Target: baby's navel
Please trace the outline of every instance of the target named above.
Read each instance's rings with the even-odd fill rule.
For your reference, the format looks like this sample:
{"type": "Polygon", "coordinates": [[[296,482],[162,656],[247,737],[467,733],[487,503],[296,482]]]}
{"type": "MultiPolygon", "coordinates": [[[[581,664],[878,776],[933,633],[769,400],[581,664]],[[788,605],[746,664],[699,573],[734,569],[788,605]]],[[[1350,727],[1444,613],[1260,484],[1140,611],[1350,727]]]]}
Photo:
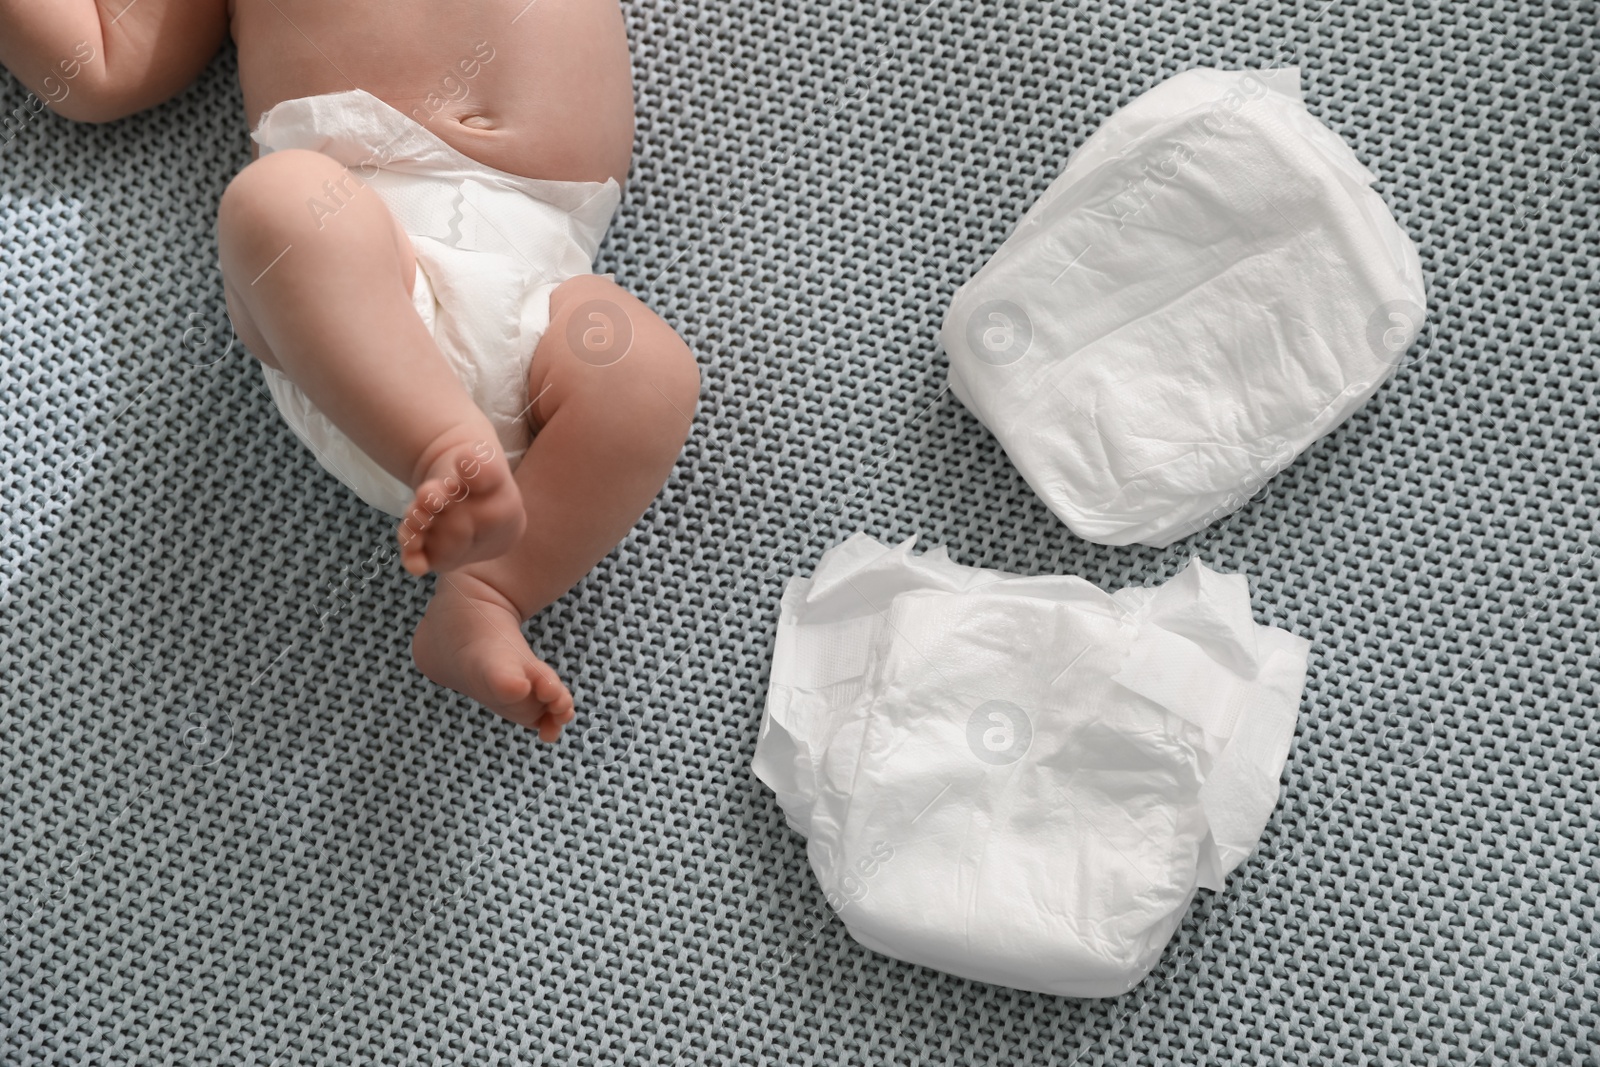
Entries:
{"type": "Polygon", "coordinates": [[[460,120],[461,124],[468,127],[478,129],[492,129],[495,125],[492,119],[486,115],[476,114],[463,116],[460,120]]]}

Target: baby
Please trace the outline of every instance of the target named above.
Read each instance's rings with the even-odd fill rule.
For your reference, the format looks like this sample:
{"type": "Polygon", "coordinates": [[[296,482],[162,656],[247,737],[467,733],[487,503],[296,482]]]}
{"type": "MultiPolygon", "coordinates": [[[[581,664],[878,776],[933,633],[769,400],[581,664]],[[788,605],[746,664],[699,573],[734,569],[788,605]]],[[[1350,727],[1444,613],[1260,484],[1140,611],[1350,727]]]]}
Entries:
{"type": "Polygon", "coordinates": [[[396,515],[402,564],[414,575],[438,572],[433,596],[411,642],[415,663],[426,675],[554,741],[575,715],[570,691],[524,642],[519,624],[564,594],[622,538],[661,488],[685,441],[699,392],[698,370],[686,345],[667,324],[609,279],[589,272],[630,163],[634,127],[630,61],[617,0],[473,0],[459,5],[417,0],[0,0],[0,63],[66,118],[105,122],[163,102],[192,81],[231,32],[256,156],[229,184],[219,204],[219,245],[227,308],[238,336],[259,361],[278,409],[323,465],[370,503],[396,515]]]}

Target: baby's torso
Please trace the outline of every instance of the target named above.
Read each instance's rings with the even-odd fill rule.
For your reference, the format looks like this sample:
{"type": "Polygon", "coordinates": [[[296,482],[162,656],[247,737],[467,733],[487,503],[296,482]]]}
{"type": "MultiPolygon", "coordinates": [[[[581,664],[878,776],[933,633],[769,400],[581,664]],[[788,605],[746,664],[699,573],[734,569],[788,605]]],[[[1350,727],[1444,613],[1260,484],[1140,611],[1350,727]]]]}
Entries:
{"type": "Polygon", "coordinates": [[[262,114],[280,101],[361,88],[414,119],[460,152],[495,169],[535,178],[566,181],[624,180],[631,156],[633,115],[630,62],[617,0],[476,0],[460,4],[420,0],[231,0],[230,11],[248,123],[254,130],[262,114]]]}

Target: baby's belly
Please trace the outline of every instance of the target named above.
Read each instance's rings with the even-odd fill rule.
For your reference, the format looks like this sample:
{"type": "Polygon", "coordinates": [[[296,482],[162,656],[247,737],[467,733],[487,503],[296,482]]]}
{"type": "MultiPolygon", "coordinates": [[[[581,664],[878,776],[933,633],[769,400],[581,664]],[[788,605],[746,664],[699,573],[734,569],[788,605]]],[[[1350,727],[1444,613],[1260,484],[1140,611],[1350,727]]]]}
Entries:
{"type": "Polygon", "coordinates": [[[631,67],[618,0],[487,0],[458,7],[432,0],[274,0],[234,0],[232,24],[248,123],[254,129],[262,113],[283,100],[361,88],[407,114],[461,152],[495,169],[534,178],[575,181],[624,180],[634,139],[631,67]]]}

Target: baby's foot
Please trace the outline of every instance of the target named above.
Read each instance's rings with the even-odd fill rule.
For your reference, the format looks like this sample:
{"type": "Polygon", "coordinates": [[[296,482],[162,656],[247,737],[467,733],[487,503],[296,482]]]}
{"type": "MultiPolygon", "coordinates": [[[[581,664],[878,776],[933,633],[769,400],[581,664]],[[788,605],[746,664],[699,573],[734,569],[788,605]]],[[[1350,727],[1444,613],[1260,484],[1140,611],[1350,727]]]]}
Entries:
{"type": "Polygon", "coordinates": [[[418,464],[415,496],[397,530],[403,566],[414,575],[452,570],[472,561],[495,558],[511,548],[523,532],[526,519],[521,495],[503,452],[490,442],[445,438],[431,447],[418,464]]]}
{"type": "Polygon", "coordinates": [[[512,603],[485,582],[462,571],[440,574],[433,598],[415,632],[412,645],[414,662],[432,681],[464,694],[514,723],[537,729],[542,741],[556,742],[564,725],[574,720],[573,698],[552,669],[534,656],[521,634],[519,617],[512,603]]]}

